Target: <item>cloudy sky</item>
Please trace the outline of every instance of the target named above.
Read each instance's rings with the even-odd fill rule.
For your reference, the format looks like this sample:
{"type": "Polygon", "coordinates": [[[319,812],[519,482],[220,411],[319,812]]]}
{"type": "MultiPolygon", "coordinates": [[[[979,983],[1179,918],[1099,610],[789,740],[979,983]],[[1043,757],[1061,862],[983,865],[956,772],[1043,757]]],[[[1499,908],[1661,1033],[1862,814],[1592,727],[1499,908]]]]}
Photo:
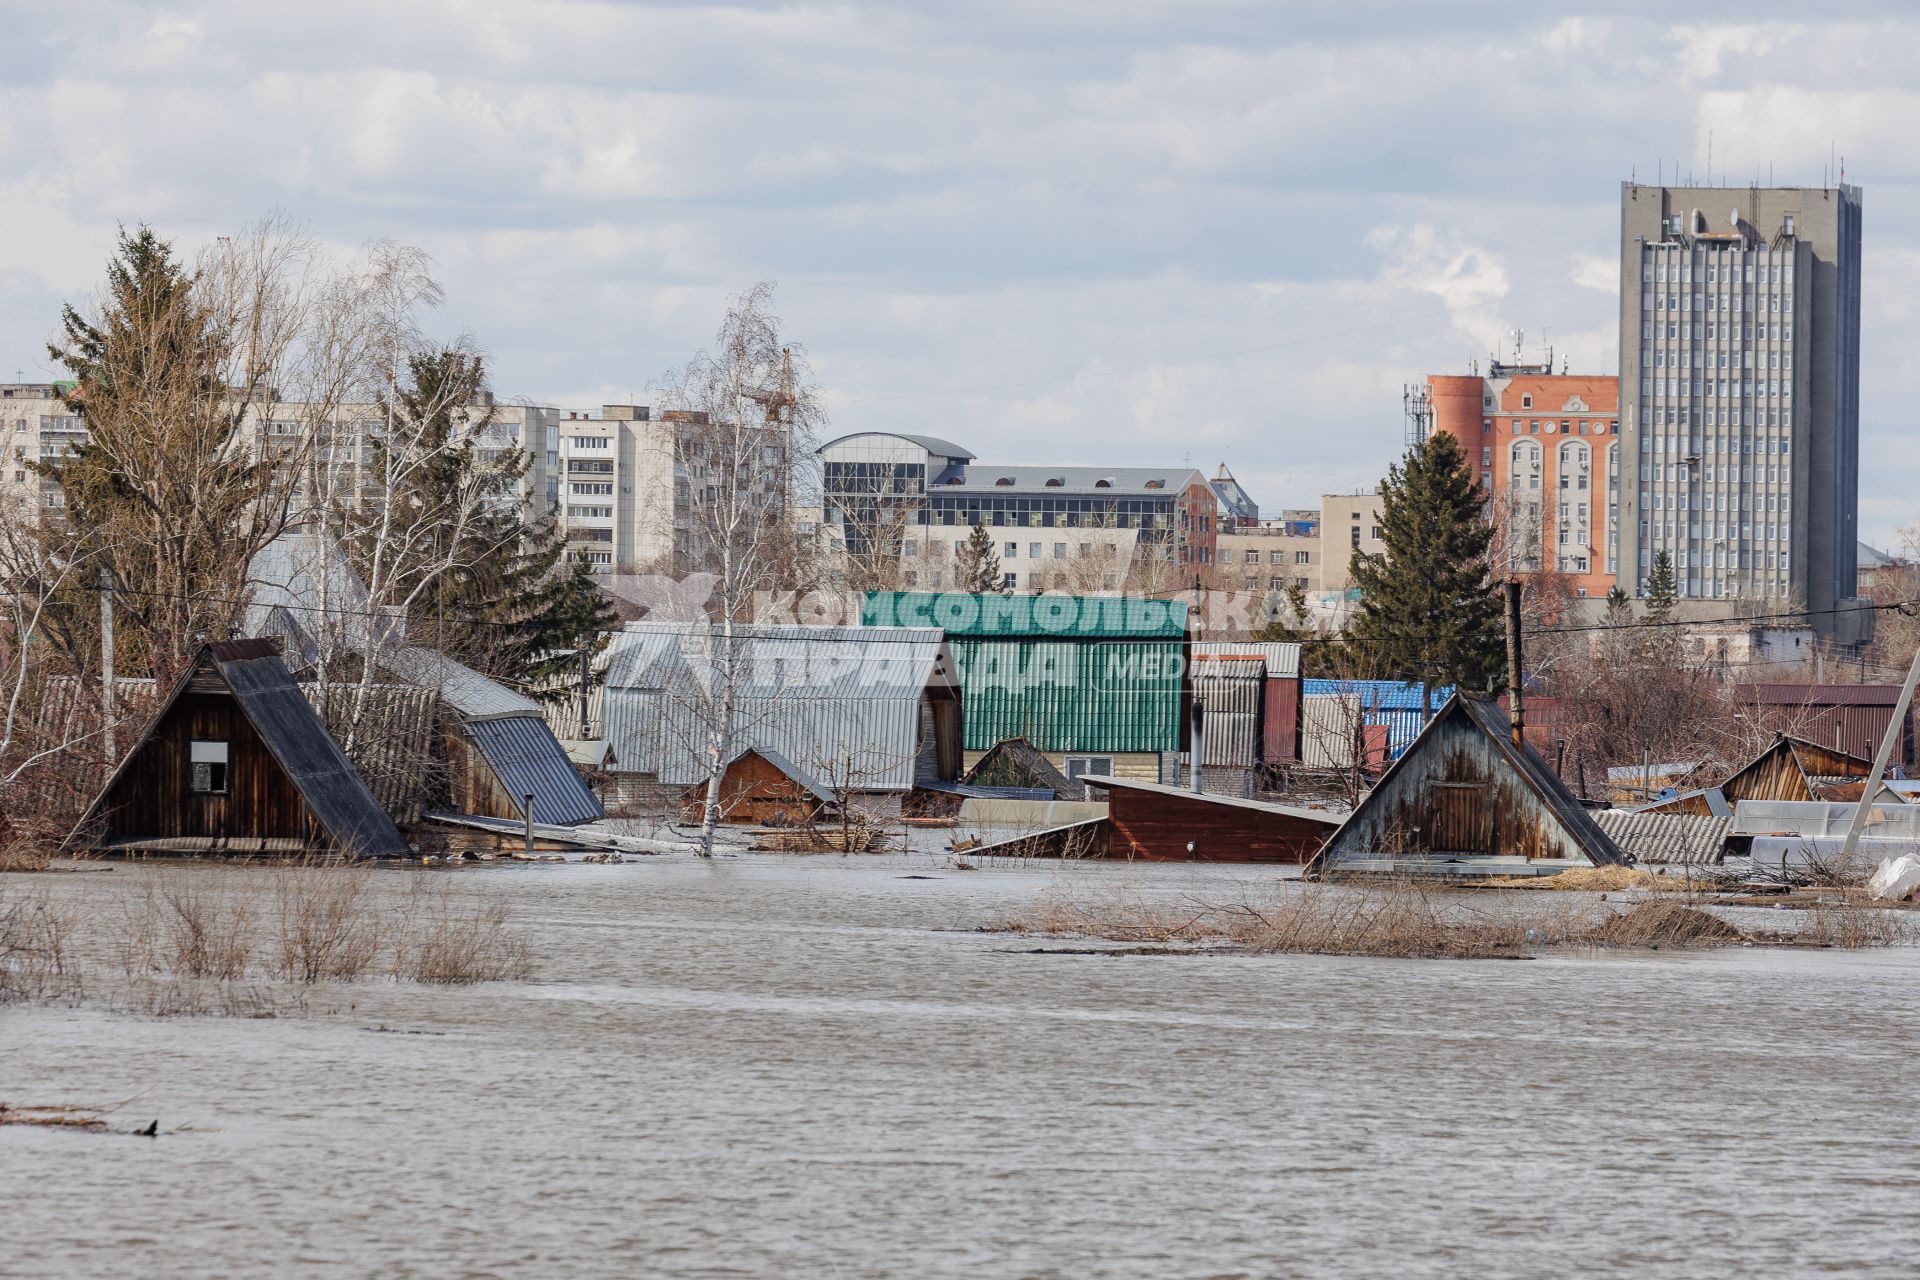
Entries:
{"type": "Polygon", "coordinates": [[[348,252],[376,236],[416,243],[436,258],[448,295],[435,325],[472,332],[491,353],[499,392],[583,409],[638,394],[708,340],[730,292],[772,279],[790,332],[810,350],[839,431],[886,427],[940,434],[1005,460],[1228,463],[1269,510],[1375,481],[1400,446],[1400,386],[1428,372],[1459,372],[1522,329],[1530,355],[1549,344],[1579,372],[1616,367],[1618,182],[1676,166],[1718,179],[1820,185],[1831,152],[1866,193],[1861,528],[1875,542],[1920,517],[1920,454],[1909,433],[1920,366],[1919,15],[1870,0],[1824,8],[1749,0],[1735,25],[1711,25],[1706,7],[1636,2],[1552,15],[1544,5],[1101,0],[792,6],[408,0],[146,5],[7,0],[8,70],[0,86],[0,371],[49,377],[43,348],[59,303],[94,288],[117,224],[148,221],[188,249],[276,209],[348,252]]]}

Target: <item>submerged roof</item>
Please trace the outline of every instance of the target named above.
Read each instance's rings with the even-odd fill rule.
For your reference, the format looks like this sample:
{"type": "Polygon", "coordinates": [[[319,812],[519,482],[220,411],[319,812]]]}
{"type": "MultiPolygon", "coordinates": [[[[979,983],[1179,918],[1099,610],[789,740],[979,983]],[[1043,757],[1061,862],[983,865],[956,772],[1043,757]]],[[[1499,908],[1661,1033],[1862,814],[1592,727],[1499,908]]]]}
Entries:
{"type": "MultiPolygon", "coordinates": [[[[942,634],[936,628],[820,627],[752,624],[733,628],[731,661],[737,673],[731,734],[734,746],[773,750],[813,774],[861,777],[857,790],[896,791],[911,788],[919,742],[921,700],[929,690],[951,690],[959,682],[942,634]]],[[[604,693],[605,732],[612,745],[615,771],[656,775],[662,783],[682,784],[706,776],[704,760],[710,735],[726,721],[723,674],[728,666],[728,638],[707,622],[633,622],[613,637],[604,693]]]]}
{"type": "MultiPolygon", "coordinates": [[[[1513,742],[1511,721],[1492,700],[1455,693],[1367,794],[1314,861],[1322,867],[1341,861],[1401,856],[1382,846],[1418,839],[1423,834],[1416,824],[1410,832],[1392,823],[1390,807],[1400,801],[1407,788],[1426,789],[1429,802],[1433,788],[1455,779],[1420,775],[1423,770],[1450,773],[1452,762],[1440,754],[1449,751],[1452,726],[1464,719],[1478,733],[1499,768],[1525,788],[1538,807],[1532,812],[1545,820],[1569,844],[1596,865],[1620,863],[1624,855],[1537,752],[1513,742]]],[[[1456,857],[1444,851],[1414,852],[1405,856],[1411,861],[1456,857]]],[[[1420,822],[1434,821],[1435,804],[1422,805],[1420,822]]],[[[1498,849],[1484,855],[1464,854],[1458,856],[1502,856],[1498,849]]]]}
{"type": "Polygon", "coordinates": [[[436,651],[417,646],[405,646],[383,656],[381,663],[396,675],[419,686],[438,690],[442,699],[468,720],[504,716],[542,716],[544,707],[540,703],[436,651]]]}
{"type": "Polygon", "coordinates": [[[544,720],[534,716],[504,716],[469,721],[463,729],[491,768],[502,787],[525,816],[525,797],[533,795],[535,821],[568,826],[601,818],[605,813],[579,774],[570,756],[554,737],[544,720]]]}
{"type": "Polygon", "coordinates": [[[1325,811],[1241,798],[1216,792],[1197,792],[1187,789],[1160,784],[1103,775],[1083,775],[1081,780],[1089,785],[1149,793],[1170,798],[1257,811],[1273,815],[1320,823],[1337,828],[1343,821],[1343,815],[1325,811]]]}
{"type": "Polygon", "coordinates": [[[1024,777],[1033,788],[1049,790],[1055,798],[1062,798],[1072,793],[1074,785],[1025,737],[1011,737],[995,743],[965,775],[963,782],[972,785],[1020,785],[1016,783],[998,784],[980,784],[976,780],[986,778],[1024,777]]]}
{"type": "Polygon", "coordinates": [[[128,753],[74,830],[77,834],[88,826],[198,674],[217,674],[309,809],[341,852],[360,857],[393,856],[407,852],[406,842],[289,673],[274,640],[244,639],[207,644],[161,703],[133,749],[128,753]]]}
{"type": "Polygon", "coordinates": [[[1710,816],[1685,813],[1663,813],[1615,809],[1594,814],[1595,822],[1622,850],[1642,864],[1707,864],[1721,862],[1732,821],[1728,815],[1710,816]]]}
{"type": "Polygon", "coordinates": [[[823,803],[831,804],[836,802],[836,796],[830,788],[771,748],[750,747],[736,753],[729,763],[729,768],[751,754],[764,760],[784,776],[823,803]]]}

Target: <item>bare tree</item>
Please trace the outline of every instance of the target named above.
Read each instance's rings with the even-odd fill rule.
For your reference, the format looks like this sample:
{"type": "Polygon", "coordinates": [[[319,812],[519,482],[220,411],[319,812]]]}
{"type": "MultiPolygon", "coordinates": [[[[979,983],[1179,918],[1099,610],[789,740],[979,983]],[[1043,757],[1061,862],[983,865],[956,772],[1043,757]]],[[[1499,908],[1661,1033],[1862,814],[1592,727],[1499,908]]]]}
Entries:
{"type": "Polygon", "coordinates": [[[744,627],[759,600],[797,588],[808,576],[805,564],[809,543],[798,535],[792,513],[796,506],[813,505],[809,469],[823,413],[802,348],[785,338],[773,309],[773,286],[764,282],[731,300],[712,349],[696,356],[662,391],[663,424],[675,432],[676,501],[664,517],[673,522],[676,567],[711,577],[707,606],[713,622],[700,717],[706,736],[701,764],[707,780],[700,844],[702,856],[711,856],[724,771],[735,751],[748,658],[744,627]]]}

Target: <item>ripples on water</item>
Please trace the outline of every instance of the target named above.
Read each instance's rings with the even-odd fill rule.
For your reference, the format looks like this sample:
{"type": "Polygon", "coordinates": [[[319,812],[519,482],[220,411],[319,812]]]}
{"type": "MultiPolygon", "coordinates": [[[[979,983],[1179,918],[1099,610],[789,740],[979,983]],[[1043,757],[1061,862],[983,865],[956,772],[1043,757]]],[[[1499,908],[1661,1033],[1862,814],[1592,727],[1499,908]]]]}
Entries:
{"type": "MultiPolygon", "coordinates": [[[[1110,865],[947,871],[934,859],[744,859],[382,873],[383,893],[413,874],[451,874],[460,894],[511,895],[537,936],[533,982],[445,990],[372,983],[326,993],[310,1017],[154,1020],[86,1009],[0,1008],[0,1099],[20,1103],[133,1101],[124,1116],[194,1130],[149,1141],[19,1128],[0,1129],[0,1274],[153,1276],[1160,1276],[1913,1274],[1920,1251],[1920,1159],[1906,1084],[1919,1043],[1912,1006],[1920,964],[1916,951],[1562,956],[1529,962],[1411,962],[1310,957],[1030,955],[1033,940],[971,931],[1023,910],[1059,879],[1228,897],[1263,871],[1110,865]]],[[[147,873],[125,865],[108,874],[58,878],[57,891],[105,904],[147,873]]]]}

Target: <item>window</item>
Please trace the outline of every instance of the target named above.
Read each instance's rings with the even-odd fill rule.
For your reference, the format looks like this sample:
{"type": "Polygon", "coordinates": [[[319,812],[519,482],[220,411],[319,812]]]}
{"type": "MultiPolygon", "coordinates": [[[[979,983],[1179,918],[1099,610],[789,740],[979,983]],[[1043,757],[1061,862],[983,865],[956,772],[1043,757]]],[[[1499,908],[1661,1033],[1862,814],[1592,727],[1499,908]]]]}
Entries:
{"type": "Polygon", "coordinates": [[[1053,558],[1058,559],[1063,559],[1067,557],[1068,553],[1068,547],[1066,543],[1062,542],[1057,542],[1052,545],[1053,558]]]}
{"type": "Polygon", "coordinates": [[[613,491],[612,483],[582,483],[576,482],[571,484],[570,493],[576,496],[610,496],[613,491]]]}
{"type": "Polygon", "coordinates": [[[1004,544],[1004,553],[1007,558],[1017,558],[1019,544],[1016,542],[1008,542],[1004,544]]]}
{"type": "Polygon", "coordinates": [[[592,506],[570,505],[568,509],[569,519],[610,519],[613,515],[613,508],[609,506],[592,506]]]}
{"type": "Polygon", "coordinates": [[[1361,531],[1358,525],[1352,527],[1350,531],[1351,539],[1351,546],[1356,549],[1360,548],[1361,542],[1361,531]]]}
{"type": "Polygon", "coordinates": [[[1311,562],[1311,553],[1304,550],[1294,552],[1294,561],[1295,565],[1300,566],[1309,565],[1311,562]]]}
{"type": "Polygon", "coordinates": [[[1269,587],[1273,590],[1282,590],[1284,587],[1284,579],[1280,577],[1269,577],[1269,587]]]}
{"type": "Polygon", "coordinates": [[[573,536],[582,541],[595,542],[605,542],[609,543],[613,541],[613,533],[612,529],[595,528],[575,531],[573,536]]]}
{"type": "Polygon", "coordinates": [[[1108,777],[1112,776],[1113,757],[1109,756],[1085,756],[1067,755],[1064,760],[1067,778],[1071,781],[1090,775],[1108,777]]]}
{"type": "Polygon", "coordinates": [[[912,539],[906,539],[903,544],[903,555],[907,557],[916,557],[918,554],[918,542],[912,539]]]}
{"type": "Polygon", "coordinates": [[[1531,408],[1533,405],[1533,397],[1529,394],[1523,394],[1522,399],[1522,408],[1531,408]]]}
{"type": "Polygon", "coordinates": [[[1037,559],[1042,558],[1043,552],[1043,544],[1038,542],[1032,542],[1028,544],[1028,552],[1029,558],[1037,559]]]}
{"type": "Polygon", "coordinates": [[[224,741],[195,740],[190,743],[189,761],[190,765],[189,791],[199,794],[223,794],[227,791],[228,743],[224,741]]]}
{"type": "Polygon", "coordinates": [[[1013,590],[1017,588],[1017,574],[1013,572],[1007,572],[1003,574],[1002,586],[1003,590],[1013,590]]]}
{"type": "Polygon", "coordinates": [[[1383,530],[1378,524],[1371,526],[1369,533],[1369,537],[1375,541],[1383,541],[1383,530]]]}
{"type": "Polygon", "coordinates": [[[1279,551],[1274,551],[1269,553],[1269,564],[1278,565],[1284,563],[1284,553],[1279,551]]]}
{"type": "Polygon", "coordinates": [[[570,443],[575,449],[605,449],[610,447],[610,439],[606,437],[583,437],[576,436],[568,438],[570,443]]]}

